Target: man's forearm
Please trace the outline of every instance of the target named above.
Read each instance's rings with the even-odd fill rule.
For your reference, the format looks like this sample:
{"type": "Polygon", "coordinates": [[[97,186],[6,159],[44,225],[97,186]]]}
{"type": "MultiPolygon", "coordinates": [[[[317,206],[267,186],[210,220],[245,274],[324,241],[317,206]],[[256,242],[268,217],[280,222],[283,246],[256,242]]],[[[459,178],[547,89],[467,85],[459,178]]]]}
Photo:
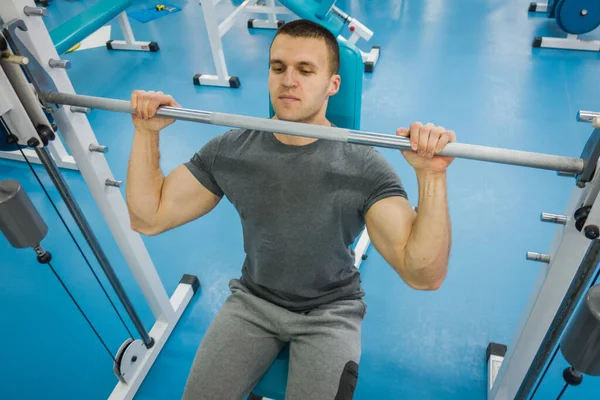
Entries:
{"type": "Polygon", "coordinates": [[[418,212],[404,254],[404,261],[406,268],[419,286],[430,287],[439,287],[446,275],[451,243],[451,227],[447,200],[446,177],[445,172],[441,173],[425,172],[417,171],[417,178],[419,190],[418,212]]]}
{"type": "Polygon", "coordinates": [[[127,186],[126,190],[128,207],[132,226],[139,230],[151,228],[155,220],[160,203],[161,192],[164,179],[159,163],[160,156],[159,149],[159,132],[152,132],[140,131],[136,129],[134,135],[133,143],[129,163],[127,177],[127,186]]]}

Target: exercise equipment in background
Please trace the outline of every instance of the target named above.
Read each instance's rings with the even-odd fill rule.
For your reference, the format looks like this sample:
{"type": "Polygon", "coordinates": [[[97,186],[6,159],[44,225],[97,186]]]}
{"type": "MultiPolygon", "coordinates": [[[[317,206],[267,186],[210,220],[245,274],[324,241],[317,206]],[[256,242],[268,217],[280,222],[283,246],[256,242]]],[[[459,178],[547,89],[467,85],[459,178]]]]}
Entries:
{"type": "Polygon", "coordinates": [[[530,3],[528,12],[533,12],[546,13],[548,17],[554,19],[559,27],[568,34],[566,38],[535,37],[533,43],[533,47],[538,47],[575,50],[600,51],[600,40],[583,40],[578,38],[578,35],[586,34],[595,30],[600,26],[600,1],[596,0],[549,0],[549,3],[530,3]]]}
{"type": "MultiPolygon", "coordinates": [[[[117,17],[119,25],[124,36],[124,40],[111,40],[106,43],[106,47],[110,50],[133,50],[154,52],[160,50],[157,42],[146,42],[136,41],[125,11],[133,2],[133,0],[102,0],[50,31],[51,42],[46,45],[54,45],[58,54],[66,54],[77,49],[83,40],[117,17]]],[[[49,148],[58,166],[62,168],[77,169],[74,159],[67,152],[59,137],[51,143],[49,148]]],[[[43,17],[48,15],[48,10],[42,7],[31,7],[27,1],[20,1],[18,7],[24,17],[43,17]]],[[[23,161],[23,157],[18,151],[0,151],[0,158],[23,161]]],[[[51,61],[50,66],[56,69],[66,69],[70,68],[70,61],[56,59],[51,61]]],[[[18,64],[23,64],[18,60],[13,60],[15,68],[6,68],[6,73],[12,75],[15,79],[19,79],[18,64]]],[[[40,163],[37,154],[30,149],[25,149],[25,154],[31,162],[40,163]]],[[[4,39],[0,43],[0,51],[4,51],[8,45],[4,39]]],[[[19,30],[24,30],[28,28],[24,25],[19,30]]],[[[23,78],[21,84],[28,84],[23,78]]],[[[36,112],[31,109],[27,112],[36,112]]]]}
{"type": "MultiPolygon", "coordinates": [[[[256,0],[246,0],[227,17],[221,23],[217,23],[216,6],[221,0],[200,0],[199,2],[202,7],[214,63],[217,75],[203,74],[196,74],[193,78],[194,85],[201,86],[214,86],[236,88],[240,87],[240,80],[238,76],[230,76],[228,72],[221,39],[235,23],[239,15],[248,14],[267,14],[268,20],[251,19],[247,20],[248,28],[277,29],[284,24],[284,20],[278,20],[277,15],[294,14],[303,19],[307,19],[323,25],[333,33],[340,43],[346,43],[351,46],[356,46],[357,41],[362,37],[366,42],[371,39],[373,32],[357,20],[353,18],[335,6],[335,0],[278,0],[283,6],[275,6],[275,0],[260,1],[256,0]],[[346,26],[352,34],[347,40],[342,34],[346,26]]],[[[378,61],[381,51],[379,46],[375,46],[367,53],[357,48],[364,64],[364,72],[373,72],[374,68],[378,61]]]]}
{"type": "Polygon", "coordinates": [[[131,50],[157,52],[159,49],[157,42],[148,42],[136,41],[125,10],[133,3],[133,0],[102,0],[75,16],[59,26],[53,29],[50,33],[52,40],[56,47],[58,54],[63,54],[94,32],[114,19],[117,18],[121,30],[124,36],[124,40],[111,40],[106,43],[108,50],[131,50]]]}

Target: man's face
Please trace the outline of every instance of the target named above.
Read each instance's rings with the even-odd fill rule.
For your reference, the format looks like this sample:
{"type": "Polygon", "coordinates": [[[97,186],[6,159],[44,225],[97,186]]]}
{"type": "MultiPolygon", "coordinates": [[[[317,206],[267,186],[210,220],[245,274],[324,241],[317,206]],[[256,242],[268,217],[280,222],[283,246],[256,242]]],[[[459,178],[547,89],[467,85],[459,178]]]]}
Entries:
{"type": "Polygon", "coordinates": [[[340,80],[339,75],[331,75],[330,66],[330,56],[324,40],[313,38],[298,38],[282,34],[277,36],[272,45],[270,55],[270,67],[268,83],[271,101],[278,119],[299,122],[311,122],[320,111],[325,111],[328,98],[339,91],[340,80]]]}

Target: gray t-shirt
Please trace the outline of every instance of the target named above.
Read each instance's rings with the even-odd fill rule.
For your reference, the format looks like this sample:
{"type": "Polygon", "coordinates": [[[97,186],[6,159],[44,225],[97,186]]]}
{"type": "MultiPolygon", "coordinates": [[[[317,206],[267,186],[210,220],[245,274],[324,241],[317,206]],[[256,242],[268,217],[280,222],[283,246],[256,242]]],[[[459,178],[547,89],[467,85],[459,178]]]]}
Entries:
{"type": "Polygon", "coordinates": [[[337,300],[363,298],[359,271],[354,266],[354,256],[350,247],[365,226],[364,215],[376,201],[391,196],[407,197],[397,173],[374,147],[324,140],[318,140],[306,146],[287,145],[278,140],[273,133],[247,130],[232,130],[211,140],[185,164],[191,172],[208,190],[221,197],[225,195],[238,211],[241,219],[246,257],[242,269],[241,281],[253,294],[289,310],[300,312],[337,300]]]}

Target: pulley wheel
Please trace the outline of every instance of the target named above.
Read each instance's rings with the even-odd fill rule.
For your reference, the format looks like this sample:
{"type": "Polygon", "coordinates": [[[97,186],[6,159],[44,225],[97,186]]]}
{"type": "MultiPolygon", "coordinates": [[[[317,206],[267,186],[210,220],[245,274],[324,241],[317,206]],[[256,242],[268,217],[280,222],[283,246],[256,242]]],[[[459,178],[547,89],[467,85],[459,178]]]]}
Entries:
{"type": "Polygon", "coordinates": [[[557,0],[555,19],[561,29],[570,34],[574,34],[578,35],[590,32],[600,26],[600,1],[596,0],[557,0]]]}
{"type": "Polygon", "coordinates": [[[116,361],[113,367],[113,371],[120,381],[127,384],[132,379],[146,354],[147,350],[142,341],[138,339],[134,340],[129,337],[121,346],[116,355],[116,361]]]}

